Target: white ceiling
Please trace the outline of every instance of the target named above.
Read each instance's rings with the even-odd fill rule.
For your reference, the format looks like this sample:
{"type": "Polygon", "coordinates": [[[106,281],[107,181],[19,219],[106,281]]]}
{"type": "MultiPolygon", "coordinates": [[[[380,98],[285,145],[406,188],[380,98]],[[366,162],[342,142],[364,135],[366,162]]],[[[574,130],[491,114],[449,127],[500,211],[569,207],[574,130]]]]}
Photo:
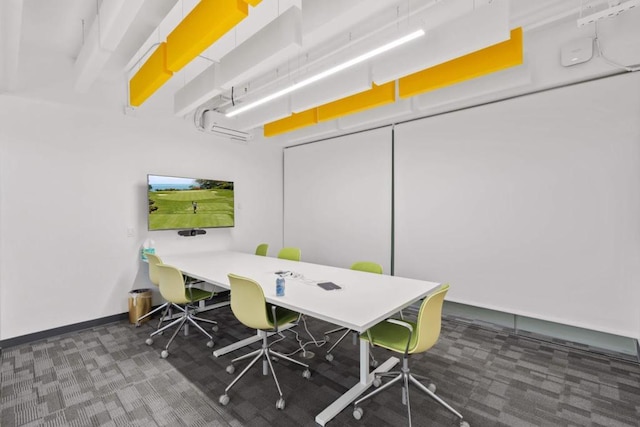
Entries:
{"type": "MultiPolygon", "coordinates": [[[[300,0],[264,0],[255,8],[250,8],[250,16],[178,73],[139,108],[133,109],[128,106],[127,85],[129,79],[155,43],[165,40],[166,36],[196,4],[198,0],[125,0],[142,4],[140,12],[132,22],[115,50],[109,52],[107,62],[86,91],[76,91],[77,58],[90,37],[90,32],[103,3],[121,0],[1,0],[0,9],[0,90],[6,92],[53,102],[124,111],[133,114],[147,115],[162,118],[174,116],[174,94],[202,71],[293,5],[310,8],[322,3],[331,5],[332,16],[317,16],[318,20],[332,20],[332,25],[323,28],[321,40],[306,40],[302,48],[289,62],[299,62],[315,52],[324,52],[347,34],[358,34],[373,30],[371,23],[376,21],[376,16],[370,16],[372,11],[415,10],[433,3],[459,2],[463,0],[374,0],[300,0]]],[[[584,3],[597,3],[601,0],[510,0],[510,27],[524,26],[525,31],[538,30],[558,20],[576,19],[584,3]]],[[[263,81],[273,74],[273,70],[264,70],[261,77],[263,81]]],[[[465,0],[480,5],[493,0],[465,0]]]]}

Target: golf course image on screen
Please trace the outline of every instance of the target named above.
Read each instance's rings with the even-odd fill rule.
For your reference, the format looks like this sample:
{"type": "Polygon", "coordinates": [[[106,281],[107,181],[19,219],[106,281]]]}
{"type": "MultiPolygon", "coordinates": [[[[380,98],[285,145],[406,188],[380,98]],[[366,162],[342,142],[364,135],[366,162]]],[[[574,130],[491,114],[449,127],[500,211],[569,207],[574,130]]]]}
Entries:
{"type": "Polygon", "coordinates": [[[149,206],[148,221],[149,230],[187,229],[204,228],[234,227],[234,191],[233,182],[216,180],[187,178],[153,175],[148,175],[148,202],[149,206]]]}

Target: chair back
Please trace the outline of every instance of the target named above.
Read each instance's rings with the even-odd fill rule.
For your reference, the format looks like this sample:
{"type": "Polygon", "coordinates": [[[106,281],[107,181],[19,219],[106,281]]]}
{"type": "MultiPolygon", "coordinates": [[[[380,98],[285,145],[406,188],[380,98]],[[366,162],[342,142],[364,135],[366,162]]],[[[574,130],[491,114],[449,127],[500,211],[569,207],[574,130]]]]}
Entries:
{"type": "Polygon", "coordinates": [[[167,301],[178,304],[185,304],[191,302],[187,295],[183,276],[181,271],[175,267],[164,264],[157,265],[159,276],[159,289],[163,298],[167,301]]]}
{"type": "Polygon", "coordinates": [[[262,243],[257,246],[255,253],[255,255],[264,256],[266,256],[268,251],[268,247],[269,245],[265,243],[262,243]]]}
{"type": "Polygon", "coordinates": [[[247,327],[254,329],[266,330],[273,329],[274,325],[270,318],[267,308],[266,302],[262,288],[258,283],[251,279],[233,274],[228,274],[230,286],[231,304],[232,311],[236,318],[247,327]]]}
{"type": "Polygon", "coordinates": [[[365,261],[360,261],[352,264],[350,269],[354,270],[373,273],[379,274],[383,274],[383,269],[381,265],[373,262],[365,261]]]}
{"type": "Polygon", "coordinates": [[[449,284],[443,284],[437,290],[426,297],[422,303],[418,314],[416,330],[414,332],[416,338],[414,342],[414,346],[409,348],[409,353],[417,353],[426,351],[436,344],[440,334],[441,326],[442,309],[445,296],[449,288],[449,284]]]}
{"type": "Polygon", "coordinates": [[[146,253],[145,256],[147,257],[149,268],[149,279],[154,285],[159,286],[159,269],[156,267],[163,264],[162,260],[157,255],[146,253]]]}
{"type": "Polygon", "coordinates": [[[295,261],[300,261],[301,259],[301,251],[299,248],[291,247],[284,247],[286,248],[282,248],[278,254],[278,258],[283,259],[284,259],[295,261]]]}

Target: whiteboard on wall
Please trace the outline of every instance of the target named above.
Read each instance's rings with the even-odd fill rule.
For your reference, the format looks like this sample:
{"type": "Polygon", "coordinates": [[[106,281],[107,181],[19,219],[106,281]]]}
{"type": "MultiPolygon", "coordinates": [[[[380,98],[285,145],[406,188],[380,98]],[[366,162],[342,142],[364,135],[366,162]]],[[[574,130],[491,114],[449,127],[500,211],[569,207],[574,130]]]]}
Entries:
{"type": "Polygon", "coordinates": [[[390,271],[391,248],[391,198],[392,186],[391,127],[377,129],[299,146],[286,148],[284,152],[284,245],[301,248],[303,261],[318,263],[347,268],[354,262],[364,260],[376,262],[382,265],[386,274],[390,271]]]}
{"type": "Polygon", "coordinates": [[[395,271],[397,275],[452,283],[449,300],[631,337],[640,335],[640,267],[640,74],[630,74],[609,78],[398,125],[395,130],[395,271]]]}

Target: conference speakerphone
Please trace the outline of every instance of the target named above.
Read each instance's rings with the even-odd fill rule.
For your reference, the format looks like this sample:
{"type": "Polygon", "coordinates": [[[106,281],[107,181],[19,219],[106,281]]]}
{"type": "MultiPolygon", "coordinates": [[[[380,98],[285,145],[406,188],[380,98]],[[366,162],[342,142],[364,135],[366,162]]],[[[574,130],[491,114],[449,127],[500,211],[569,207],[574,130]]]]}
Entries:
{"type": "Polygon", "coordinates": [[[206,230],[200,229],[192,229],[188,230],[181,230],[177,233],[181,236],[187,236],[187,237],[199,235],[206,234],[206,230]]]}

